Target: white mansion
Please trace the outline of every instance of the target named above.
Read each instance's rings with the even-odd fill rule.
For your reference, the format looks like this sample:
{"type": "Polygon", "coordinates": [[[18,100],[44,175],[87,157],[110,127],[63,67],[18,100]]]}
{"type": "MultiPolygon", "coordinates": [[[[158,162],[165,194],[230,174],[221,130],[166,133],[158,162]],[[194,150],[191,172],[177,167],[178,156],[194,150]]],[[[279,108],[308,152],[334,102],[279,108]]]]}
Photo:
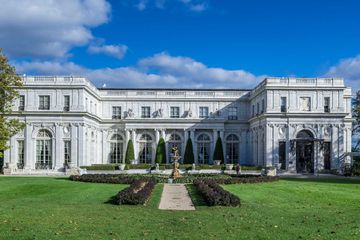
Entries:
{"type": "Polygon", "coordinates": [[[68,76],[62,77],[29,76],[24,78],[24,87],[19,89],[20,97],[14,104],[14,111],[11,117],[20,119],[26,123],[25,130],[9,139],[11,148],[4,152],[4,166],[13,173],[41,172],[47,169],[54,172],[63,170],[65,161],[70,166],[76,167],[94,164],[123,163],[128,140],[132,140],[135,151],[135,161],[139,163],[154,163],[155,149],[160,138],[165,139],[168,156],[173,146],[177,146],[183,155],[188,137],[192,140],[194,155],[196,164],[212,164],[216,140],[220,137],[223,145],[225,162],[245,165],[274,166],[290,172],[306,172],[311,173],[329,170],[340,170],[349,159],[346,154],[351,151],[351,89],[345,87],[343,79],[337,78],[265,78],[255,89],[151,89],[97,88],[85,78],[68,76]]]}

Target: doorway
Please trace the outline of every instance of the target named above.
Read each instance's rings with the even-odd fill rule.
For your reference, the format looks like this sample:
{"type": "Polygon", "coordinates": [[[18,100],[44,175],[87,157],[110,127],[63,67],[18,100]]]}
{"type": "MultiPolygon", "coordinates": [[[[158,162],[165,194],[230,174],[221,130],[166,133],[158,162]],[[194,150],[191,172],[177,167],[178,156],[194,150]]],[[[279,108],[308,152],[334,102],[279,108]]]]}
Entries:
{"type": "Polygon", "coordinates": [[[298,133],[296,143],[296,169],[298,173],[314,173],[314,139],[312,133],[306,130],[303,130],[298,133]]]}

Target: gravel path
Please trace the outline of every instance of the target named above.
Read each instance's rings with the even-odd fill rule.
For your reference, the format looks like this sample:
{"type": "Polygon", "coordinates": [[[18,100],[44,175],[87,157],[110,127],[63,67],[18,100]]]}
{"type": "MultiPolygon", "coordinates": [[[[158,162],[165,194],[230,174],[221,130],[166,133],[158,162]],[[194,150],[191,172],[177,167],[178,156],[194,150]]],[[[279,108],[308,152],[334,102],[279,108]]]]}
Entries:
{"type": "Polygon", "coordinates": [[[164,184],[163,192],[162,193],[161,200],[159,205],[159,209],[168,210],[195,210],[195,208],[190,197],[188,192],[184,184],[164,184]]]}

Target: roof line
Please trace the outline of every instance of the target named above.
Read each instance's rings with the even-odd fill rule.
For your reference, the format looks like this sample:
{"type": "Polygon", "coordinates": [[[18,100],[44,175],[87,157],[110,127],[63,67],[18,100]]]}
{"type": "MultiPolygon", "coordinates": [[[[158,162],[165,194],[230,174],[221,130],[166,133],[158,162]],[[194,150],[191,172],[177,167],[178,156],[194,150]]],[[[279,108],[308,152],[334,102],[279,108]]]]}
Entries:
{"type": "Polygon", "coordinates": [[[133,90],[137,91],[137,90],[141,91],[142,90],[155,91],[159,91],[163,90],[168,91],[250,91],[253,89],[208,89],[210,88],[206,89],[186,88],[98,88],[98,90],[133,90]]]}

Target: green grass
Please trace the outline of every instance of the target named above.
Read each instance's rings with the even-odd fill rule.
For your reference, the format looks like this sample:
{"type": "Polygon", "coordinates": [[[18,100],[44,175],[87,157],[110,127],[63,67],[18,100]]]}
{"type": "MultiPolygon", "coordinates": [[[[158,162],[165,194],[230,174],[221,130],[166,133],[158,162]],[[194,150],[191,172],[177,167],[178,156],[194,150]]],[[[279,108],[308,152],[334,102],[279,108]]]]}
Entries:
{"type": "Polygon", "coordinates": [[[240,185],[227,185],[223,187],[239,196],[242,202],[242,207],[207,207],[197,195],[196,191],[192,186],[188,186],[189,191],[197,207],[196,211],[187,212],[177,211],[166,211],[157,209],[162,191],[162,185],[157,185],[147,206],[117,206],[105,203],[108,199],[127,185],[117,185],[74,182],[61,178],[25,177],[0,177],[0,239],[221,239],[360,239],[360,181],[342,180],[313,180],[289,179],[271,183],[240,185]]]}

